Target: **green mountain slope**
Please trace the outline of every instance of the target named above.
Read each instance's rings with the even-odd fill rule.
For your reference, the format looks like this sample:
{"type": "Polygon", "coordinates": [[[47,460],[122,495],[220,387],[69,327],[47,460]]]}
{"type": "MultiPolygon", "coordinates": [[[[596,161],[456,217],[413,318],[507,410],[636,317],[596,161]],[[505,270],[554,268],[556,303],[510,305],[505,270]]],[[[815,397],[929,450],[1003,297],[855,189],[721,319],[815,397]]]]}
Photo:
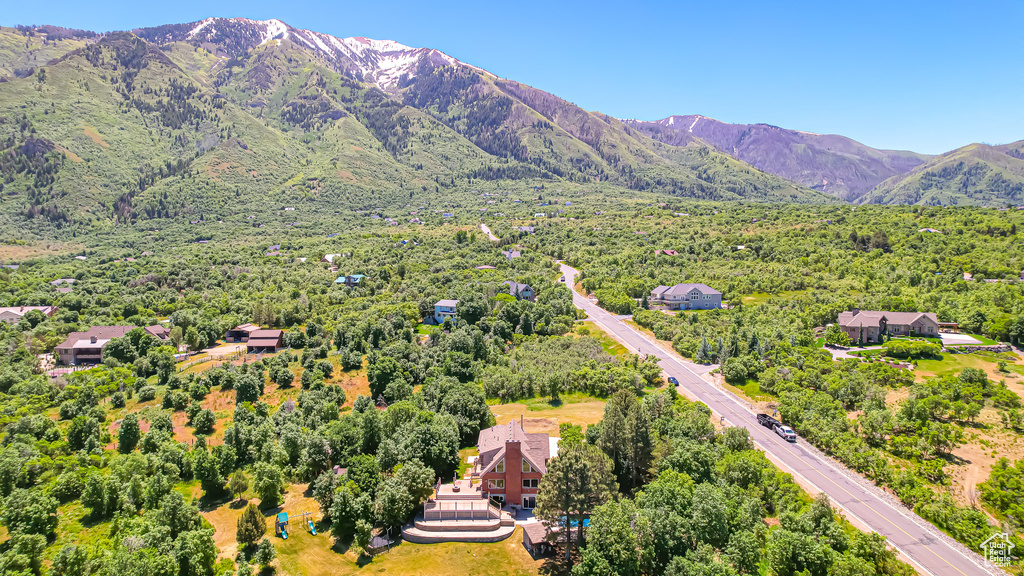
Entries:
{"type": "Polygon", "coordinates": [[[38,28],[10,28],[0,26],[0,83],[9,77],[19,77],[29,75],[35,67],[44,66],[52,60],[84,46],[97,37],[95,33],[78,30],[72,30],[50,26],[45,26],[38,28]]]}
{"type": "Polygon", "coordinates": [[[902,204],[1003,206],[1007,204],[1024,204],[1024,140],[1007,145],[991,146],[980,144],[972,144],[941,155],[903,175],[897,176],[884,181],[858,201],[863,203],[902,204]]]}
{"type": "Polygon", "coordinates": [[[654,122],[624,120],[628,125],[662,142],[679,145],[691,142],[697,138],[712,145],[718,150],[768,172],[852,202],[887,178],[904,173],[928,160],[932,157],[907,151],[878,150],[842,136],[812,133],[781,128],[766,124],[730,124],[698,115],[674,116],[654,122]]]}
{"type": "MultiPolygon", "coordinates": [[[[83,33],[47,44],[55,59],[0,82],[0,172],[3,176],[0,221],[45,226],[107,226],[142,220],[183,219],[194,222],[263,215],[301,201],[326,209],[372,210],[409,201],[415,192],[444,196],[466,190],[476,180],[591,184],[705,199],[804,202],[832,202],[830,197],[753,168],[697,141],[679,147],[658,142],[610,117],[585,110],[534,88],[496,77],[435,51],[408,48],[388,41],[343,39],[292,29],[277,21],[231,20],[227,31],[214,29],[223,21],[211,21],[148,31],[111,33],[95,39],[83,33]],[[343,57],[323,50],[329,46],[354,46],[343,57]],[[210,34],[196,40],[196,25],[210,34]]],[[[21,32],[5,29],[0,36],[9,48],[0,63],[13,69],[42,50],[21,32]]]]}

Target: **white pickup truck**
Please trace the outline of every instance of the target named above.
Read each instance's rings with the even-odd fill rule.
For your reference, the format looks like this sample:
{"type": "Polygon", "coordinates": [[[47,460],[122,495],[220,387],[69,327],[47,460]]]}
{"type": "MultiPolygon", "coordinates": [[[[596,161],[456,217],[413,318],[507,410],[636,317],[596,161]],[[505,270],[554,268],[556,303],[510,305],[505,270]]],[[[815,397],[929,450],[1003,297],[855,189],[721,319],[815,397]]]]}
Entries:
{"type": "Polygon", "coordinates": [[[781,437],[786,440],[790,442],[796,442],[797,437],[794,431],[790,428],[786,426],[781,424],[777,424],[774,428],[775,432],[781,437]]]}

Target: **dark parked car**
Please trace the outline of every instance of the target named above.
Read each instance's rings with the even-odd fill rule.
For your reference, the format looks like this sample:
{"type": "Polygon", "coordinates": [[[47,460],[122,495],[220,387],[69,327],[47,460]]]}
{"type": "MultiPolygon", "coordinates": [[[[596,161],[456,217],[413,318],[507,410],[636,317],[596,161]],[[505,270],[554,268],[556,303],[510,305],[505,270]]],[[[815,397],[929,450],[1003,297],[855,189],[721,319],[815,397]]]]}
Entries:
{"type": "Polygon", "coordinates": [[[668,382],[676,386],[678,386],[679,382],[678,381],[675,377],[670,376],[668,379],[668,382]]]}

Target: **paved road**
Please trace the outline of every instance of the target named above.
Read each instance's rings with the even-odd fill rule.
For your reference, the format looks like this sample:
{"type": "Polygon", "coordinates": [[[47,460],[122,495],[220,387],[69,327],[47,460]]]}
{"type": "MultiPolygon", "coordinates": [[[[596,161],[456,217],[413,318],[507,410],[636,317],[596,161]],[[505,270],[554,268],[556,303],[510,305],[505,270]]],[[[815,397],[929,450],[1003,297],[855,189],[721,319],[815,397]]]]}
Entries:
{"type": "Polygon", "coordinates": [[[494,235],[486,224],[482,223],[480,225],[481,230],[488,236],[490,240],[495,242],[500,239],[494,235]]]}
{"type": "MultiPolygon", "coordinates": [[[[667,354],[647,336],[621,321],[574,291],[573,296],[574,304],[588,314],[593,321],[619,338],[633,351],[662,358],[659,363],[668,375],[676,377],[689,396],[695,397],[727,420],[730,425],[747,427],[753,440],[791,472],[802,477],[829,496],[833,503],[842,507],[846,514],[888,538],[889,542],[915,563],[919,571],[936,576],[976,576],[1005,573],[986,569],[982,561],[955,548],[937,535],[937,529],[907,510],[898,508],[849,478],[832,463],[821,459],[801,446],[800,441],[791,444],[757,423],[755,415],[744,402],[700,378],[684,363],[667,354]]],[[[570,288],[575,285],[576,270],[564,264],[560,267],[570,288]]]]}

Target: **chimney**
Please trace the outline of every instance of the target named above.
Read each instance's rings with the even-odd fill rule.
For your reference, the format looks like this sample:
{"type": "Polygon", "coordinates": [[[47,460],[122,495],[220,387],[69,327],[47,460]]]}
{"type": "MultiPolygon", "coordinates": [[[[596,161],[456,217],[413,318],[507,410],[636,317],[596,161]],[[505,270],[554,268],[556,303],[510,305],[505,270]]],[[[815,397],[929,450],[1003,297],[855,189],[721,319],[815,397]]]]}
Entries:
{"type": "Polygon", "coordinates": [[[858,315],[860,311],[858,308],[853,308],[852,310],[852,314],[854,317],[858,315]]]}
{"type": "Polygon", "coordinates": [[[97,341],[97,337],[95,336],[91,336],[90,339],[90,343],[95,344],[97,341]]]}

